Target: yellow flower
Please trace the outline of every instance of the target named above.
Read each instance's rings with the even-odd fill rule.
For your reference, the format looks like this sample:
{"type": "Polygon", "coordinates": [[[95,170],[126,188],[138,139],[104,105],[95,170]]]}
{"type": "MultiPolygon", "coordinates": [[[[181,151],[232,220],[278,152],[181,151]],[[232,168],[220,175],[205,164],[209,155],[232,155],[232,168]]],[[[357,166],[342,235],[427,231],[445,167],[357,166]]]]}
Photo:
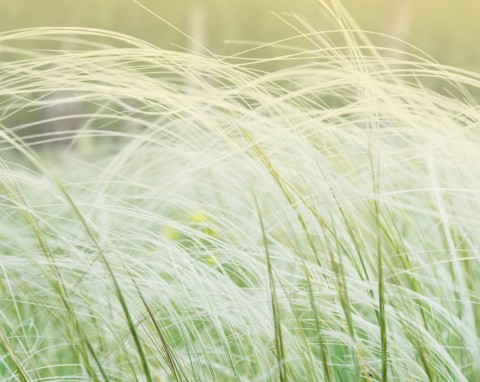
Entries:
{"type": "Polygon", "coordinates": [[[218,232],[212,228],[208,227],[206,227],[201,231],[204,233],[210,236],[214,237],[218,237],[218,232]]]}
{"type": "Polygon", "coordinates": [[[207,264],[213,267],[217,265],[218,263],[216,259],[212,256],[209,256],[204,259],[204,260],[207,264]]]}
{"type": "Polygon", "coordinates": [[[201,223],[206,222],[209,220],[207,216],[202,212],[200,211],[196,211],[196,212],[191,215],[190,214],[189,220],[196,223],[201,223]]]}
{"type": "Polygon", "coordinates": [[[176,240],[180,237],[180,231],[173,227],[168,226],[166,227],[165,227],[164,231],[166,235],[169,239],[176,240]]]}

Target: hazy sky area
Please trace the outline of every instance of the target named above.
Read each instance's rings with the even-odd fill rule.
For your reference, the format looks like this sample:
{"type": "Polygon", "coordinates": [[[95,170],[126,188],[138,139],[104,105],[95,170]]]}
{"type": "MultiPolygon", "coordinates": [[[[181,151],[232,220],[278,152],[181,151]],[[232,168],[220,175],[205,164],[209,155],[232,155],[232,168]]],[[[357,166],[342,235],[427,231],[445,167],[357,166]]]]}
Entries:
{"type": "MultiPolygon", "coordinates": [[[[457,2],[450,0],[343,0],[344,5],[362,28],[399,37],[417,46],[444,64],[480,71],[480,52],[478,48],[480,0],[462,0],[457,2]]],[[[247,44],[225,43],[229,40],[243,40],[253,42],[266,42],[278,40],[296,34],[294,30],[272,13],[281,14],[294,12],[304,16],[318,30],[336,28],[320,10],[315,0],[156,0],[141,0],[142,4],[175,26],[200,40],[212,51],[218,54],[230,54],[249,48],[247,44]]],[[[82,26],[114,30],[144,39],[164,48],[173,49],[180,47],[191,48],[185,37],[147,12],[131,0],[14,0],[0,0],[0,29],[4,31],[18,28],[44,26],[82,26]]],[[[374,42],[397,49],[402,45],[377,38],[374,42]]],[[[275,54],[267,50],[261,54],[275,54]]]]}

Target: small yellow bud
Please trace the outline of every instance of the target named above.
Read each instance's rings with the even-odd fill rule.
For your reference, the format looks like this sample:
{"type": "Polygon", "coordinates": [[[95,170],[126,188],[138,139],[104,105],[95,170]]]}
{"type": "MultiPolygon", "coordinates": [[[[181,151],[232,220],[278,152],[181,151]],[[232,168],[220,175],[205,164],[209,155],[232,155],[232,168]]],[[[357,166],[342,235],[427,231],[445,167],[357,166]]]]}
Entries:
{"type": "Polygon", "coordinates": [[[164,231],[166,235],[169,239],[176,240],[180,237],[180,231],[175,228],[168,226],[167,226],[164,231]]]}
{"type": "Polygon", "coordinates": [[[200,211],[196,211],[194,214],[190,215],[189,220],[196,223],[200,223],[208,221],[208,217],[202,212],[200,211]]]}
{"type": "Polygon", "coordinates": [[[217,265],[218,263],[216,259],[212,256],[207,256],[209,257],[205,258],[205,262],[209,265],[212,266],[212,267],[217,265]]]}

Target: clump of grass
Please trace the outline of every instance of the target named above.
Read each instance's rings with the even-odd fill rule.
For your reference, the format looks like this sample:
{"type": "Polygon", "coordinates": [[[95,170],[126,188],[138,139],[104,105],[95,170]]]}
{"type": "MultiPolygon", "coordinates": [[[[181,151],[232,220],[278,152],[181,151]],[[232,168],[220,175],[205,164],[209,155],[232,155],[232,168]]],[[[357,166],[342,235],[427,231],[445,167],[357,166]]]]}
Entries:
{"type": "Polygon", "coordinates": [[[474,381],[480,379],[480,337],[479,276],[480,220],[479,211],[480,111],[471,93],[480,89],[479,75],[439,65],[420,53],[411,54],[408,61],[390,59],[334,5],[327,9],[339,25],[339,31],[317,33],[297,17],[299,36],[276,45],[292,52],[275,58],[287,64],[285,69],[267,73],[258,69],[261,60],[204,56],[162,50],[130,37],[100,30],[44,28],[1,33],[0,51],[10,58],[0,63],[1,142],[0,339],[0,374],[5,381],[57,380],[148,381],[474,381]],[[46,44],[68,38],[77,44],[75,51],[16,49],[22,43],[46,44]],[[295,49],[295,39],[307,39],[313,48],[306,50],[295,49]],[[434,92],[425,86],[433,78],[442,92],[434,92]],[[48,125],[64,121],[66,129],[52,131],[48,125]],[[341,36],[344,45],[330,43],[341,36]]]}

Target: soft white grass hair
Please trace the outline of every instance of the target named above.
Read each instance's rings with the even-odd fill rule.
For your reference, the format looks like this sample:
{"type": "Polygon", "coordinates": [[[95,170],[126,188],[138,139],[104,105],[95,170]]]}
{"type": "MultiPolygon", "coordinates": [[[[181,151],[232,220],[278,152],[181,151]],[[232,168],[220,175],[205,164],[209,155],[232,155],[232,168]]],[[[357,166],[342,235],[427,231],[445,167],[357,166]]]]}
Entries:
{"type": "Polygon", "coordinates": [[[479,308],[480,188],[480,112],[470,92],[480,90],[479,75],[439,65],[418,52],[401,61],[387,58],[335,5],[328,9],[341,27],[337,32],[317,33],[301,20],[298,35],[312,44],[312,49],[296,49],[295,40],[277,42],[279,49],[292,51],[274,59],[283,61],[286,68],[272,72],[259,71],[260,60],[204,56],[162,50],[133,38],[111,32],[80,28],[37,28],[0,34],[0,51],[10,59],[0,62],[1,159],[0,324],[0,373],[5,381],[154,381],[158,380],[199,381],[376,381],[474,381],[480,379],[479,308]],[[76,50],[20,49],[22,43],[47,46],[62,39],[76,43],[76,50]],[[78,112],[50,117],[45,111],[71,104],[78,112]],[[43,126],[65,120],[65,131],[50,131],[43,126]],[[434,78],[442,92],[430,91],[424,84],[434,78]],[[344,36],[343,47],[329,42],[335,36],[344,36]],[[79,121],[77,129],[66,128],[73,121],[79,121]]]}

